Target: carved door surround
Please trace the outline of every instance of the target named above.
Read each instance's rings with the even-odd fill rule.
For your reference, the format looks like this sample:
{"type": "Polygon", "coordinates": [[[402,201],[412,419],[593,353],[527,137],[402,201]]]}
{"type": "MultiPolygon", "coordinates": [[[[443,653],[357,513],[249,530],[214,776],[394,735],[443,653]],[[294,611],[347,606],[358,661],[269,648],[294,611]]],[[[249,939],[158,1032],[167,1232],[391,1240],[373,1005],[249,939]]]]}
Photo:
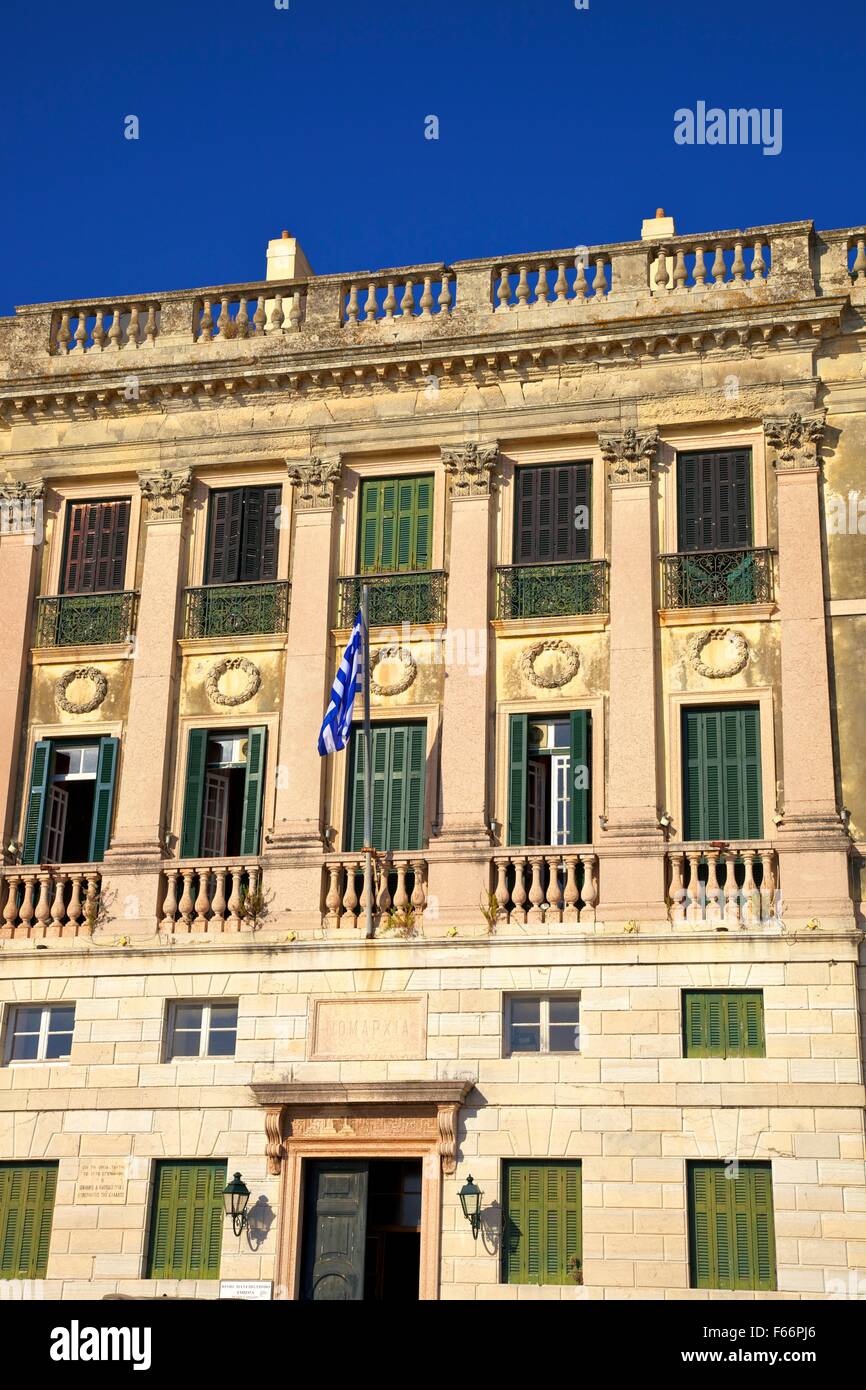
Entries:
{"type": "Polygon", "coordinates": [[[440,1258],[442,1177],[456,1172],[458,1113],[474,1083],[471,1079],[396,1083],[255,1083],[250,1089],[265,1112],[266,1149],[269,1173],[281,1176],[274,1285],[276,1298],[297,1299],[301,1268],[304,1160],[319,1158],[420,1158],[422,1162],[422,1206],[419,1298],[438,1299],[440,1258]]]}

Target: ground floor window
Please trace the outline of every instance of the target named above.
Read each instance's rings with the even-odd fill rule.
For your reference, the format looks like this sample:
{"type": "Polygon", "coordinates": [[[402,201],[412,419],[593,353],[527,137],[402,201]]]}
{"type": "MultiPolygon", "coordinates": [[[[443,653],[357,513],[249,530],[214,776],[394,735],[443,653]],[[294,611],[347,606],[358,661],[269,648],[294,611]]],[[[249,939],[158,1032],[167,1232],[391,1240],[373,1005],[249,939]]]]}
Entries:
{"type": "Polygon", "coordinates": [[[304,1164],[304,1191],[303,1244],[300,1298],[309,1301],[416,1301],[419,1295],[421,1208],[421,1159],[338,1160],[322,1159],[304,1164]]]}
{"type": "Polygon", "coordinates": [[[503,1173],[502,1281],[506,1283],[563,1285],[582,1282],[582,1232],[581,1163],[521,1160],[505,1163],[503,1173]]]}
{"type": "Polygon", "coordinates": [[[26,805],[23,850],[23,863],[100,863],[108,847],[120,741],[112,736],[88,740],[38,740],[34,747],[26,805]]]}
{"type": "Polygon", "coordinates": [[[223,1193],[226,1182],[226,1162],[160,1161],[156,1166],[151,1215],[149,1248],[146,1278],[215,1279],[219,1277],[223,1227],[225,1223],[223,1193]]]}
{"type": "Polygon", "coordinates": [[[689,1164],[688,1185],[691,1286],[697,1288],[740,1290],[771,1290],[776,1288],[775,1250],[771,1163],[743,1163],[730,1159],[726,1162],[693,1162],[689,1164]]]}
{"type": "Polygon", "coordinates": [[[683,991],[684,1057],[765,1057],[763,991],[737,991],[683,991]]]}
{"type": "Polygon", "coordinates": [[[189,734],[180,852],[181,859],[210,858],[228,858],[258,855],[260,846],[267,729],[263,726],[231,731],[192,729],[189,734]]]}
{"type": "Polygon", "coordinates": [[[46,1277],[58,1169],[56,1163],[15,1164],[0,1162],[0,1279],[42,1278],[46,1277]]]}

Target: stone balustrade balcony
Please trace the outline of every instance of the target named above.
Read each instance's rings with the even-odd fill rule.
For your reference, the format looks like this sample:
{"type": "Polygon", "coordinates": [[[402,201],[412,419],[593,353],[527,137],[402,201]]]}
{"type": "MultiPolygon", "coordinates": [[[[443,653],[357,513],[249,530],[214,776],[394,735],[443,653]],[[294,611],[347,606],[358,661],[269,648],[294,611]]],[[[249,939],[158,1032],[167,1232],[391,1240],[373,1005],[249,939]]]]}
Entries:
{"type": "Polygon", "coordinates": [[[687,842],[667,848],[668,898],[672,922],[738,927],[760,924],[778,924],[781,920],[781,903],[778,856],[774,845],[769,842],[744,841],[725,844],[687,842]]]}
{"type": "MultiPolygon", "coordinates": [[[[421,928],[427,901],[427,863],[424,857],[415,853],[388,852],[375,855],[373,861],[373,906],[374,928],[379,935],[392,933],[401,936],[413,936],[421,928]]],[[[326,857],[322,919],[324,927],[364,931],[367,905],[364,883],[364,858],[358,853],[326,857]]]]}
{"type": "Polygon", "coordinates": [[[31,939],[58,937],[91,936],[101,914],[101,866],[92,864],[69,864],[44,866],[3,866],[0,870],[0,938],[31,939]]]}
{"type": "Polygon", "coordinates": [[[500,925],[571,925],[593,923],[599,898],[598,857],[591,847],[570,845],[557,847],[511,847],[493,852],[493,867],[495,880],[490,907],[491,928],[500,925]]]}
{"type": "Polygon", "coordinates": [[[235,932],[257,930],[267,916],[268,904],[262,885],[262,868],[259,858],[246,857],[205,860],[164,861],[163,868],[164,890],[161,894],[160,920],[162,929],[179,934],[194,932],[235,932]]]}
{"type": "Polygon", "coordinates": [[[114,644],[132,641],[136,628],[139,595],[137,591],[118,591],[95,594],[43,596],[37,599],[33,646],[43,648],[114,644]]]}

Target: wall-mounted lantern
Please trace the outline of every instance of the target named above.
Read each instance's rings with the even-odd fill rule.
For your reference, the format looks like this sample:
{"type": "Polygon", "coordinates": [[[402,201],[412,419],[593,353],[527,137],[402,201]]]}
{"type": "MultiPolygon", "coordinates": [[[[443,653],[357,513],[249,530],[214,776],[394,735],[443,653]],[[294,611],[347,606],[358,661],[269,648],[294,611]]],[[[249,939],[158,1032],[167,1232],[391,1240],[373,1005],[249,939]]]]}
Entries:
{"type": "Polygon", "coordinates": [[[480,1223],[480,1209],[482,1192],[474,1182],[471,1173],[467,1181],[459,1191],[459,1196],[464,1216],[469,1222],[473,1233],[473,1239],[477,1240],[480,1223]]]}
{"type": "Polygon", "coordinates": [[[232,1181],[227,1184],[223,1191],[225,1215],[232,1218],[233,1231],[236,1236],[240,1236],[246,1221],[246,1209],[250,1195],[249,1190],[242,1180],[240,1172],[235,1172],[232,1181]]]}

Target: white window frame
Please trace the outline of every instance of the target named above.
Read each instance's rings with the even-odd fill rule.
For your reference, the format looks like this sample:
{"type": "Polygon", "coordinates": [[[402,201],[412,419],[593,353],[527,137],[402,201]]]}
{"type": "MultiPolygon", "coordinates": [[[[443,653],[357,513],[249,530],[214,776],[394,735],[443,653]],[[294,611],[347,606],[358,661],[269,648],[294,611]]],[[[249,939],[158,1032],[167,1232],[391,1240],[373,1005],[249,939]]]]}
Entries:
{"type": "MultiPolygon", "coordinates": [[[[51,1058],[46,1056],[50,1019],[52,1012],[64,1008],[73,1010],[73,1033],[75,1022],[75,1004],[70,1002],[55,1001],[45,1004],[22,1002],[11,1006],[5,1028],[3,1059],[4,1065],[15,1066],[46,1065],[50,1066],[67,1064],[70,1060],[72,1043],[70,1045],[70,1053],[63,1057],[51,1058]],[[35,1007],[41,1007],[40,1027],[38,1031],[37,1054],[35,1058],[12,1058],[14,1038],[20,1034],[16,1028],[16,1021],[21,1010],[35,1007]]],[[[28,1030],[25,1036],[33,1036],[32,1030],[28,1030]]],[[[71,1031],[64,1029],[57,1032],[71,1031]]],[[[22,1029],[20,1035],[25,1035],[22,1029]]]]}
{"type": "Polygon", "coordinates": [[[550,1047],[550,1002],[557,1000],[572,1000],[577,1006],[577,1018],[578,1040],[580,1044],[581,1012],[580,1006],[581,996],[577,990],[543,992],[539,991],[514,991],[504,997],[503,1020],[503,1056],[525,1058],[542,1055],[563,1057],[580,1055],[580,1046],[563,1051],[552,1051],[550,1047]],[[512,1003],[517,1000],[522,1001],[539,1000],[539,1049],[531,1051],[523,1049],[512,1049],[511,1043],[512,1021],[512,1003]]]}
{"type": "MultiPolygon", "coordinates": [[[[237,1019],[235,1026],[235,1050],[231,1053],[212,1054],[209,1050],[211,1031],[211,1016],[212,1008],[233,1006],[238,1010],[238,1001],[232,999],[200,1000],[181,999],[170,1003],[167,1035],[166,1062],[182,1062],[202,1059],[223,1060],[230,1060],[236,1056],[237,1034],[237,1019]],[[201,1017],[199,1049],[197,1054],[175,1054],[175,1038],[178,1033],[192,1033],[193,1029],[177,1029],[176,1022],[178,1010],[188,1007],[201,1009],[201,1017]]],[[[217,1028],[215,1032],[228,1032],[228,1029],[217,1028]]]]}

